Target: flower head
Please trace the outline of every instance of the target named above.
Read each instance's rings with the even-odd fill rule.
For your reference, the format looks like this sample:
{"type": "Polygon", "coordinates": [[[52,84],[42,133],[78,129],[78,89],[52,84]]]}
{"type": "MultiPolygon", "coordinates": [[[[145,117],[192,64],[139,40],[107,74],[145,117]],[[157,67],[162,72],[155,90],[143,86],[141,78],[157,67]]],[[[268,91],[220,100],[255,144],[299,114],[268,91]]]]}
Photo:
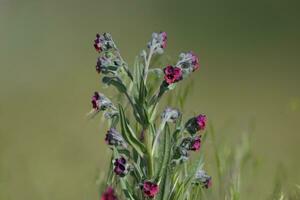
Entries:
{"type": "Polygon", "coordinates": [[[182,79],[182,72],[181,68],[177,67],[174,67],[170,65],[165,68],[164,69],[164,74],[165,74],[164,78],[165,82],[169,85],[179,81],[182,79]]]}
{"type": "Polygon", "coordinates": [[[152,48],[154,54],[155,53],[162,54],[167,45],[167,33],[165,32],[162,32],[158,33],[154,33],[152,34],[152,38],[150,42],[148,44],[148,48],[152,48]]]}
{"type": "Polygon", "coordinates": [[[201,145],[201,136],[195,136],[197,137],[193,138],[190,148],[190,150],[194,151],[198,151],[200,149],[201,145]]]}
{"type": "Polygon", "coordinates": [[[197,116],[196,119],[198,126],[199,130],[204,130],[206,126],[206,122],[207,120],[206,115],[203,115],[201,114],[197,116]]]}
{"type": "Polygon", "coordinates": [[[127,145],[120,133],[115,129],[114,128],[110,128],[107,132],[105,139],[105,141],[108,145],[113,146],[122,146],[126,147],[127,145]]]}
{"type": "Polygon", "coordinates": [[[169,122],[176,122],[176,120],[180,117],[181,113],[180,114],[179,110],[171,108],[170,109],[169,107],[165,109],[161,115],[161,117],[164,121],[169,122]]]}
{"type": "Polygon", "coordinates": [[[187,75],[196,70],[200,67],[199,60],[199,59],[196,55],[196,54],[191,51],[186,53],[181,53],[179,56],[179,60],[176,65],[176,66],[180,67],[183,71],[183,74],[186,75],[187,75]]]}
{"type": "Polygon", "coordinates": [[[98,34],[96,34],[96,39],[94,41],[94,47],[96,50],[96,51],[100,53],[100,52],[109,50],[110,49],[115,48],[115,45],[110,34],[108,33],[103,33],[102,35],[98,34]]]}
{"type": "Polygon", "coordinates": [[[195,176],[194,181],[193,183],[197,185],[200,184],[205,188],[208,188],[212,186],[212,180],[211,176],[207,175],[207,174],[204,170],[201,170],[197,171],[197,172],[195,176]]]}
{"type": "Polygon", "coordinates": [[[111,101],[106,97],[102,94],[98,92],[94,92],[94,96],[93,94],[91,102],[92,104],[92,108],[97,111],[102,110],[106,110],[108,108],[113,107],[113,105],[111,101]]]}
{"type": "Polygon", "coordinates": [[[122,156],[122,157],[115,159],[113,165],[114,163],[114,172],[118,175],[122,177],[124,177],[128,172],[128,167],[126,159],[122,156]]]}
{"type": "Polygon", "coordinates": [[[115,73],[122,64],[121,59],[117,56],[111,53],[106,52],[105,54],[97,59],[96,70],[99,74],[101,72],[105,74],[110,73],[115,73]]]}
{"type": "Polygon", "coordinates": [[[143,189],[142,187],[144,195],[150,198],[154,198],[159,191],[159,188],[157,184],[153,182],[149,181],[145,181],[143,184],[143,189]]]}
{"type": "Polygon", "coordinates": [[[116,197],[114,189],[112,187],[108,187],[105,192],[101,195],[101,200],[118,200],[118,198],[116,197]]]}
{"type": "Polygon", "coordinates": [[[191,134],[194,135],[197,131],[202,130],[204,130],[206,126],[207,119],[205,115],[201,114],[196,117],[192,117],[194,118],[189,119],[185,125],[186,130],[191,134]]]}

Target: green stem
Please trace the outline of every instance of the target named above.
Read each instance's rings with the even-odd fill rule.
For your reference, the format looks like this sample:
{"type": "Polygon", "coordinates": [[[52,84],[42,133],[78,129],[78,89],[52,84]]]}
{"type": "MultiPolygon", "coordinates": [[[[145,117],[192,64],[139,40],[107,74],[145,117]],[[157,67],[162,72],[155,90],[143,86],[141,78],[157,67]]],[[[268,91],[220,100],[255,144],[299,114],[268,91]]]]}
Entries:
{"type": "Polygon", "coordinates": [[[146,157],[147,161],[148,175],[150,179],[153,177],[154,173],[153,161],[152,150],[152,138],[151,134],[146,132],[147,130],[148,129],[143,129],[145,138],[144,139],[144,143],[146,147],[147,153],[146,157]]]}

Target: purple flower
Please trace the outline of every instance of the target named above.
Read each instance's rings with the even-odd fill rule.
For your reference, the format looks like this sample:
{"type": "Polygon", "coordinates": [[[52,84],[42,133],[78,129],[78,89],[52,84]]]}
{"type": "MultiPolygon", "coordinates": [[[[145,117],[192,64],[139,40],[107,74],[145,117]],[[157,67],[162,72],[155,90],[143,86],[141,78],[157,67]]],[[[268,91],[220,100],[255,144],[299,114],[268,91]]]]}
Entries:
{"type": "Polygon", "coordinates": [[[149,181],[145,181],[143,184],[143,192],[145,196],[150,198],[154,198],[159,191],[159,188],[157,184],[153,182],[149,181]]]}
{"type": "Polygon", "coordinates": [[[94,92],[94,96],[93,94],[92,99],[91,101],[93,110],[99,111],[102,110],[106,110],[108,108],[114,108],[113,104],[112,103],[107,97],[102,94],[98,92],[94,92]]]}
{"type": "Polygon", "coordinates": [[[96,51],[100,53],[100,52],[110,50],[108,49],[116,48],[116,47],[114,43],[110,34],[108,33],[103,33],[101,36],[98,32],[98,34],[96,34],[96,39],[94,41],[94,45],[93,45],[96,51]]]}
{"type": "Polygon", "coordinates": [[[208,176],[206,172],[204,170],[201,170],[197,171],[197,172],[194,179],[193,183],[197,185],[201,184],[205,189],[206,187],[206,189],[211,187],[212,185],[212,180],[211,176],[208,176]]]}
{"type": "Polygon", "coordinates": [[[124,157],[120,157],[120,158],[114,160],[114,172],[118,175],[122,177],[124,177],[128,172],[128,168],[126,159],[124,157]]]}
{"type": "Polygon", "coordinates": [[[169,85],[179,81],[182,79],[182,72],[181,68],[177,67],[174,67],[170,65],[165,68],[164,69],[164,74],[165,74],[164,78],[165,82],[169,85]]]}
{"type": "Polygon", "coordinates": [[[201,136],[196,136],[193,140],[190,147],[190,150],[194,151],[198,151],[200,149],[201,145],[201,136]]]}
{"type": "Polygon", "coordinates": [[[205,115],[200,114],[200,115],[196,117],[197,125],[198,123],[199,130],[204,130],[206,126],[206,123],[207,119],[205,115]]]}
{"type": "Polygon", "coordinates": [[[118,70],[122,63],[120,58],[112,53],[106,52],[105,54],[97,59],[96,70],[98,73],[102,72],[104,74],[110,73],[114,73],[118,70]]]}
{"type": "Polygon", "coordinates": [[[110,128],[107,132],[105,139],[105,141],[108,145],[113,146],[121,146],[126,147],[127,145],[124,140],[120,133],[114,128],[110,128]]]}
{"type": "Polygon", "coordinates": [[[116,197],[114,189],[112,187],[108,187],[105,192],[101,195],[101,200],[118,200],[118,198],[116,197]]]}
{"type": "Polygon", "coordinates": [[[148,44],[148,48],[152,49],[154,54],[155,53],[162,54],[167,45],[167,33],[165,32],[162,32],[158,33],[154,33],[152,34],[152,38],[150,42],[148,44]]]}

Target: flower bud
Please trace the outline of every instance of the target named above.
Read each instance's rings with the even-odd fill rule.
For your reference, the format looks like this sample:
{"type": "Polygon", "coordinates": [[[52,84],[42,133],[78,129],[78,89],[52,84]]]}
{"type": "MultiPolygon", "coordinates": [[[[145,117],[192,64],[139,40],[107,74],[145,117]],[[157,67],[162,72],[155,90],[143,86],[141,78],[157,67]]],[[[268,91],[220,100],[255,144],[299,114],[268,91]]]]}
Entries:
{"type": "Polygon", "coordinates": [[[98,92],[94,92],[94,96],[93,94],[92,99],[91,104],[92,102],[92,108],[97,111],[102,110],[106,110],[108,108],[112,108],[113,106],[112,102],[105,96],[102,94],[98,92]]]}
{"type": "Polygon", "coordinates": [[[208,176],[206,172],[203,170],[198,170],[195,176],[193,183],[197,185],[201,184],[204,188],[208,188],[212,186],[212,180],[211,176],[208,176]]]}
{"type": "Polygon", "coordinates": [[[121,146],[126,147],[127,145],[120,133],[115,129],[114,128],[110,128],[107,132],[105,139],[105,141],[108,145],[113,146],[121,146]]]}
{"type": "Polygon", "coordinates": [[[187,123],[185,125],[186,130],[191,134],[194,135],[197,131],[202,130],[204,130],[206,126],[206,123],[207,119],[205,115],[204,115],[201,114],[196,117],[194,117],[187,121],[187,123]]]}
{"type": "Polygon", "coordinates": [[[115,73],[119,68],[122,64],[121,59],[117,56],[111,53],[106,52],[105,55],[102,56],[98,58],[96,66],[96,70],[99,74],[101,72],[105,74],[110,73],[115,73]]]}
{"type": "Polygon", "coordinates": [[[171,122],[175,123],[178,118],[180,117],[181,113],[178,111],[180,110],[169,108],[170,107],[166,108],[163,112],[161,116],[162,120],[166,121],[167,122],[171,122]]]}
{"type": "Polygon", "coordinates": [[[183,72],[183,76],[184,74],[185,76],[196,70],[200,67],[199,60],[199,58],[191,51],[186,53],[181,53],[179,56],[179,60],[176,65],[176,66],[181,68],[183,72]]]}
{"type": "Polygon", "coordinates": [[[149,47],[147,48],[151,48],[153,49],[153,53],[155,53],[162,54],[167,45],[167,33],[165,32],[161,32],[159,33],[154,33],[152,34],[152,38],[150,42],[149,42],[147,46],[149,47]]]}
{"type": "Polygon", "coordinates": [[[116,48],[116,47],[114,43],[110,34],[109,33],[105,33],[101,35],[100,34],[96,34],[96,39],[94,41],[94,47],[96,51],[100,53],[100,52],[110,50],[108,49],[116,48]]]}

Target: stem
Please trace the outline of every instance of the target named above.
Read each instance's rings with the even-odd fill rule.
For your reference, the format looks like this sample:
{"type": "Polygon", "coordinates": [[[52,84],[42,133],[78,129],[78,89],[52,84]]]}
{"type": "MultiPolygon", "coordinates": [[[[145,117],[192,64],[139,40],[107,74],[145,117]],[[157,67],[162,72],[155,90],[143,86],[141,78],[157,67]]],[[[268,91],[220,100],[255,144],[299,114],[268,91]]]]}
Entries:
{"type": "Polygon", "coordinates": [[[151,46],[148,56],[148,57],[145,63],[144,75],[144,79],[145,83],[146,84],[148,72],[149,67],[151,58],[152,58],[154,48],[152,47],[154,46],[151,46]]]}
{"type": "Polygon", "coordinates": [[[153,157],[151,151],[152,153],[152,138],[150,134],[148,133],[150,132],[146,133],[147,129],[143,129],[145,137],[144,143],[146,147],[147,151],[147,156],[146,154],[147,159],[147,163],[148,173],[149,178],[152,178],[154,174],[153,161],[153,157]]]}

